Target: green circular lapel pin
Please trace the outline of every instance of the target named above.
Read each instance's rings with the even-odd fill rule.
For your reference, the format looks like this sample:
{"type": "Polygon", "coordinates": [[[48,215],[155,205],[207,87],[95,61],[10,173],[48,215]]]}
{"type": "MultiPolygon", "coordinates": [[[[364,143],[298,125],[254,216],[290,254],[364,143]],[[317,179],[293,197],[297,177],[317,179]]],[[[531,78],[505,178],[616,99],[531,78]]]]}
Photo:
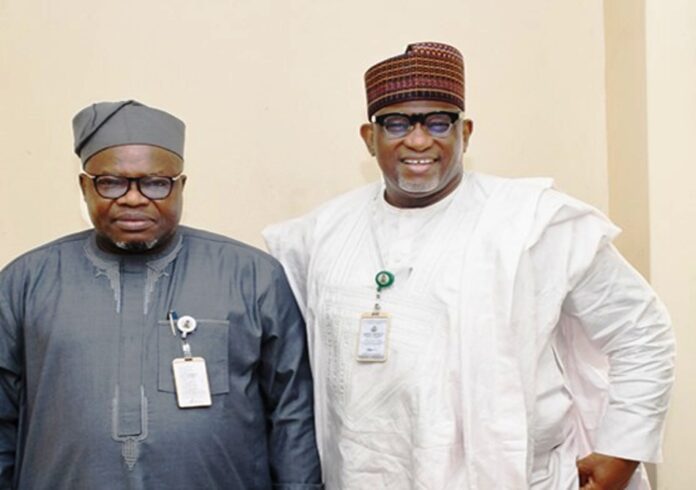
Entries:
{"type": "Polygon", "coordinates": [[[375,277],[375,281],[379,290],[390,287],[394,282],[395,279],[393,274],[390,272],[385,270],[381,270],[383,271],[378,272],[375,277]]]}

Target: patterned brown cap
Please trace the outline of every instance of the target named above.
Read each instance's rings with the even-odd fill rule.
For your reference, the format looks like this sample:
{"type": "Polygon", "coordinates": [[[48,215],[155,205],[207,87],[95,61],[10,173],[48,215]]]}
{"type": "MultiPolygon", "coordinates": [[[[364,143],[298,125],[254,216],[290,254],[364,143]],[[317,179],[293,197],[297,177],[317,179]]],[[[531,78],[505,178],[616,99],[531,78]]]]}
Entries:
{"type": "Polygon", "coordinates": [[[365,79],[368,107],[368,118],[385,106],[411,100],[436,100],[450,103],[464,110],[464,66],[462,54],[455,48],[446,44],[431,42],[409,44],[404,54],[389,58],[369,68],[365,74],[365,79]]]}

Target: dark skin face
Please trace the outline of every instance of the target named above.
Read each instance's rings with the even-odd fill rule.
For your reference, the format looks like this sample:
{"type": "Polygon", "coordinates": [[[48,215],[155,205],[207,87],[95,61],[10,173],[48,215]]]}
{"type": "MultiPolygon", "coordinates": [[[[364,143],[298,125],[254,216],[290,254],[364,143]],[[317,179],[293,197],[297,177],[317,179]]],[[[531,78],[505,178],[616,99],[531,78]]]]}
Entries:
{"type": "MultiPolygon", "coordinates": [[[[163,200],[149,200],[138,191],[136,183],[132,182],[128,192],[118,199],[105,199],[97,193],[91,180],[84,175],[80,175],[80,184],[97,236],[97,241],[101,249],[116,253],[147,253],[156,252],[166,246],[173,236],[181,217],[185,176],[174,182],[171,194],[163,200]]],[[[130,177],[139,177],[153,175],[173,177],[181,173],[183,166],[182,159],[170,151],[157,147],[146,145],[124,145],[106,149],[92,156],[85,165],[85,171],[93,175],[110,175],[130,177]]]]}
{"type": "MultiPolygon", "coordinates": [[[[473,127],[473,121],[467,119],[458,121],[447,136],[443,138],[432,136],[418,123],[410,133],[401,138],[389,138],[381,127],[375,123],[364,123],[360,129],[361,135],[371,154],[375,155],[385,180],[387,202],[400,208],[424,207],[439,201],[455,190],[463,176],[462,156],[466,150],[473,127]]],[[[460,112],[459,108],[451,104],[437,101],[418,100],[391,105],[380,110],[375,114],[400,113],[409,114],[441,111],[460,112]]]]}

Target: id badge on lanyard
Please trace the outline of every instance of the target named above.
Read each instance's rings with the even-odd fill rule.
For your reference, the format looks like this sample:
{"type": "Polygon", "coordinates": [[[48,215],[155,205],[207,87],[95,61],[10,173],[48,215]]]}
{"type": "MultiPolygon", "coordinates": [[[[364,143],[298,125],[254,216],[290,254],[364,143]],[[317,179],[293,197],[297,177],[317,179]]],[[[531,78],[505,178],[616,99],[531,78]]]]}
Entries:
{"type": "Polygon", "coordinates": [[[212,405],[211,394],[205,359],[201,357],[193,357],[187,337],[195,331],[197,324],[196,320],[190,316],[183,316],[179,318],[173,310],[168,315],[173,334],[176,335],[175,328],[180,332],[184,357],[172,359],[172,368],[178,408],[190,408],[207,407],[212,405]]]}
{"type": "Polygon", "coordinates": [[[390,318],[388,314],[382,311],[380,303],[382,290],[391,286],[394,282],[394,275],[388,271],[384,270],[377,273],[375,280],[377,287],[376,298],[373,311],[362,315],[359,320],[358,339],[356,358],[358,362],[387,362],[389,344],[390,322],[390,318]]]}
{"type": "Polygon", "coordinates": [[[360,319],[357,355],[357,360],[363,362],[386,362],[388,353],[388,345],[390,325],[390,319],[388,315],[384,313],[373,312],[363,314],[360,319]]]}

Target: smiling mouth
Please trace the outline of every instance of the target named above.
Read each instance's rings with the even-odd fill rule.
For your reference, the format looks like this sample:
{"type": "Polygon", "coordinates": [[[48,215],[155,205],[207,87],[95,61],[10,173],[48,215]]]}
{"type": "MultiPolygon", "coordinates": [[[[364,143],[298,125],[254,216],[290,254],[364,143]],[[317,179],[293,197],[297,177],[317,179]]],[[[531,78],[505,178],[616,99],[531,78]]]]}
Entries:
{"type": "Polygon", "coordinates": [[[434,158],[404,158],[399,161],[404,164],[414,166],[421,166],[432,165],[438,160],[434,158]]]}
{"type": "Polygon", "coordinates": [[[404,169],[410,174],[414,177],[420,175],[425,175],[430,173],[430,171],[439,160],[440,159],[434,158],[401,158],[400,163],[404,165],[404,169]]]}

